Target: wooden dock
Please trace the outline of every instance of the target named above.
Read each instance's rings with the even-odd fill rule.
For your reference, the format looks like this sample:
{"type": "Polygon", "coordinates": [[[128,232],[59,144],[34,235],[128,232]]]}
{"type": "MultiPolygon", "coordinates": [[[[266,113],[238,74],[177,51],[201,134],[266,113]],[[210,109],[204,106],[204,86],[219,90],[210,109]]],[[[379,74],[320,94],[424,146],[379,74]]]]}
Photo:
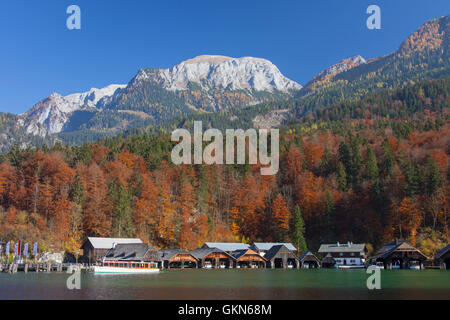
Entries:
{"type": "Polygon", "coordinates": [[[14,263],[7,264],[0,264],[0,273],[7,273],[14,274],[18,272],[25,272],[23,273],[33,272],[40,273],[38,272],[51,273],[51,272],[64,273],[62,272],[72,273],[77,270],[85,270],[89,269],[80,264],[56,263],[20,263],[22,264],[14,263]]]}

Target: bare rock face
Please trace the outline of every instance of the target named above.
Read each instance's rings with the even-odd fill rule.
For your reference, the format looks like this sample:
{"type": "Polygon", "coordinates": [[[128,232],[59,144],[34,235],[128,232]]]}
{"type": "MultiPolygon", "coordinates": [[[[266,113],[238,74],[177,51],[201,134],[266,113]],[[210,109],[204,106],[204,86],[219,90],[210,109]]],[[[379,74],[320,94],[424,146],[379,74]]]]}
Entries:
{"type": "Polygon", "coordinates": [[[111,85],[101,89],[93,88],[87,92],[72,94],[67,96],[63,96],[57,93],[53,93],[45,99],[38,103],[25,113],[20,116],[20,122],[26,129],[27,133],[44,137],[48,134],[59,133],[74,111],[84,108],[94,108],[101,99],[111,96],[119,89],[125,87],[125,85],[111,85]]]}
{"type": "Polygon", "coordinates": [[[248,57],[240,58],[233,58],[222,56],[203,55],[183,62],[170,69],[166,69],[160,70],[159,75],[165,88],[172,91],[181,90],[187,90],[190,82],[199,84],[204,90],[208,90],[212,88],[226,88],[232,90],[245,90],[266,91],[271,92],[275,90],[287,93],[291,90],[300,90],[302,87],[295,82],[284,77],[276,66],[266,59],[248,57]]]}

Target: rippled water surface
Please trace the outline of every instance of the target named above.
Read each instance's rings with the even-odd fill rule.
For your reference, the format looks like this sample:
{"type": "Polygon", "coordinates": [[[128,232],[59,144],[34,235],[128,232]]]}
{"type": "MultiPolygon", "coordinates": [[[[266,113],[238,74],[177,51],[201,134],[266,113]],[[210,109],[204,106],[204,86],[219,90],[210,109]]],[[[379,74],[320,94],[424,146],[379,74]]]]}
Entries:
{"type": "Polygon", "coordinates": [[[362,270],[215,270],[165,270],[156,275],[98,275],[87,273],[81,275],[81,290],[67,290],[66,283],[69,274],[45,273],[34,273],[0,274],[0,300],[9,299],[177,299],[289,299],[450,299],[450,271],[432,270],[421,271],[399,270],[381,271],[381,290],[368,290],[365,284],[369,275],[362,270]]]}

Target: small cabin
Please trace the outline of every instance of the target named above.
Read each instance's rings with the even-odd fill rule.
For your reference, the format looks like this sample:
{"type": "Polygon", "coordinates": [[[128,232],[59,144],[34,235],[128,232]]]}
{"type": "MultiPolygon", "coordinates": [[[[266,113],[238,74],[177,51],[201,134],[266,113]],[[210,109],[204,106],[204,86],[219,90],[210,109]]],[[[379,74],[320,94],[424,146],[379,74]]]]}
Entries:
{"type": "Polygon", "coordinates": [[[233,268],[234,266],[235,258],[230,254],[218,248],[206,248],[204,247],[193,250],[189,252],[191,255],[197,259],[199,267],[208,269],[211,268],[222,268],[220,269],[229,268],[233,268]]]}
{"type": "Polygon", "coordinates": [[[406,241],[399,241],[397,240],[390,243],[386,244],[383,248],[379,250],[375,256],[371,258],[371,261],[376,263],[378,265],[383,265],[385,269],[424,269],[424,263],[428,258],[419,250],[406,241]]]}
{"type": "Polygon", "coordinates": [[[367,257],[367,249],[365,244],[355,244],[351,242],[346,243],[342,244],[338,242],[339,243],[333,244],[322,244],[320,247],[318,252],[323,256],[331,255],[336,262],[337,266],[361,266],[365,264],[367,257]]]}
{"type": "Polygon", "coordinates": [[[434,264],[444,270],[450,270],[450,244],[444,248],[436,252],[435,256],[434,257],[434,264]]]}
{"type": "Polygon", "coordinates": [[[314,269],[319,268],[321,267],[321,263],[319,259],[311,252],[308,251],[308,252],[303,253],[299,258],[300,268],[307,269],[314,269]]]}
{"type": "Polygon", "coordinates": [[[283,245],[275,245],[269,250],[267,252],[264,257],[267,261],[267,268],[299,268],[299,262],[297,256],[293,252],[283,245]]]}
{"type": "Polygon", "coordinates": [[[253,268],[251,269],[260,268],[265,268],[267,263],[267,260],[256,252],[250,249],[246,249],[242,250],[237,250],[232,253],[235,259],[236,267],[237,268],[253,268]]]}
{"type": "Polygon", "coordinates": [[[90,263],[96,263],[100,261],[108,252],[111,249],[118,244],[136,244],[143,243],[141,239],[133,238],[106,238],[92,237],[88,237],[86,241],[82,244],[81,249],[83,250],[83,254],[79,261],[90,263]]]}
{"type": "Polygon", "coordinates": [[[179,249],[164,249],[159,251],[160,256],[163,263],[163,267],[168,269],[173,268],[198,268],[198,260],[191,254],[183,250],[179,249]]]}

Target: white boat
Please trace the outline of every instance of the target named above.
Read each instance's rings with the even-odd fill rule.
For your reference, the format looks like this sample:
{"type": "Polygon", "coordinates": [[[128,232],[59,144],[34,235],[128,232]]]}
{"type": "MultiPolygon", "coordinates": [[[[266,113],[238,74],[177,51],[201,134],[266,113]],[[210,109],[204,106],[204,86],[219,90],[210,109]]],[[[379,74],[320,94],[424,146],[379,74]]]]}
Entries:
{"type": "Polygon", "coordinates": [[[107,262],[103,261],[101,266],[94,266],[94,273],[99,274],[142,274],[157,273],[160,271],[156,263],[142,262],[127,262],[115,261],[107,262]]]}

